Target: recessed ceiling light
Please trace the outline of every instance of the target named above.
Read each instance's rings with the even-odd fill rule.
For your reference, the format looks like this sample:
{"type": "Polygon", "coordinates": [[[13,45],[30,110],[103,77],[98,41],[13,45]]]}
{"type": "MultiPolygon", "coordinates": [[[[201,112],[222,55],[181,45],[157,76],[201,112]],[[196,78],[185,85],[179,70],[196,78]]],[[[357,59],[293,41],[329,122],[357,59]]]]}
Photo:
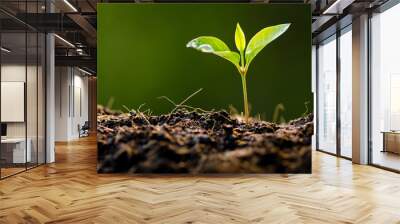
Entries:
{"type": "Polygon", "coordinates": [[[69,46],[73,48],[75,48],[75,45],[68,41],[62,37],[56,34],[53,35],[63,42],[69,46]]]}
{"type": "Polygon", "coordinates": [[[69,6],[74,12],[78,12],[78,10],[67,0],[63,0],[65,4],[69,6]]]}
{"type": "Polygon", "coordinates": [[[89,72],[85,70],[78,67],[78,70],[90,76],[91,76],[93,75],[89,72]]]}
{"type": "Polygon", "coordinates": [[[337,0],[327,8],[324,10],[322,14],[341,14],[343,13],[343,9],[347,8],[350,5],[355,1],[353,0],[337,0]]]}
{"type": "Polygon", "coordinates": [[[12,51],[4,47],[1,47],[1,49],[0,47],[1,51],[8,53],[9,53],[12,51]]]}

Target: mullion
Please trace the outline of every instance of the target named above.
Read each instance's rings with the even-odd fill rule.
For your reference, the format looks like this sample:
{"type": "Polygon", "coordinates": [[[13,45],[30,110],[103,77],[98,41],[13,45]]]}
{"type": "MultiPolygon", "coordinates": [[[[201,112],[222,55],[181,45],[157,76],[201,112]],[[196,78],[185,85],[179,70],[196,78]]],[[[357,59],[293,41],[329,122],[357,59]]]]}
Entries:
{"type": "MultiPolygon", "coordinates": [[[[26,23],[25,28],[25,89],[24,87],[25,93],[24,92],[25,97],[24,104],[25,109],[24,107],[25,133],[25,170],[27,170],[27,158],[28,160],[27,149],[28,145],[27,138],[27,130],[28,132],[27,125],[27,85],[28,77],[27,79],[28,67],[28,27],[26,23]]],[[[27,21],[27,0],[25,2],[25,21],[27,21]]]]}
{"type": "MultiPolygon", "coordinates": [[[[39,34],[40,33],[36,32],[36,76],[36,166],[40,165],[39,164],[39,139],[38,134],[39,136],[39,77],[39,52],[39,34]]],[[[39,1],[37,0],[36,3],[36,13],[39,13],[39,9],[38,4],[39,6],[39,1]]]]}
{"type": "Polygon", "coordinates": [[[373,164],[372,132],[372,79],[372,65],[371,61],[372,53],[372,28],[371,30],[372,24],[371,22],[372,18],[372,13],[370,10],[368,13],[368,32],[367,30],[368,45],[367,43],[368,49],[367,58],[368,72],[367,76],[368,90],[367,89],[368,97],[367,101],[368,103],[368,115],[367,113],[368,125],[367,127],[368,131],[368,140],[367,138],[368,144],[367,146],[368,150],[368,157],[367,155],[368,164],[373,164]]]}
{"type": "MultiPolygon", "coordinates": [[[[44,32],[44,112],[44,137],[43,135],[44,141],[44,164],[47,163],[47,144],[48,146],[47,137],[47,123],[48,125],[47,118],[47,78],[48,74],[47,61],[47,53],[48,33],[46,32],[44,32]]],[[[50,6],[50,2],[49,4],[48,0],[45,0],[45,13],[48,13],[48,9],[50,6]]],[[[42,76],[43,78],[43,74],[42,72],[42,76]]],[[[42,71],[43,73],[43,68],[42,71]]]]}
{"type": "Polygon", "coordinates": [[[315,56],[315,66],[316,64],[315,73],[315,83],[316,87],[315,92],[316,111],[316,117],[315,115],[316,121],[316,123],[315,128],[316,126],[315,134],[315,138],[316,142],[315,146],[318,151],[319,149],[319,44],[316,45],[315,56]]]}
{"type": "Polygon", "coordinates": [[[340,39],[341,33],[339,29],[336,33],[336,153],[340,158],[341,156],[341,109],[340,105],[341,101],[341,90],[340,86],[341,82],[341,66],[340,61],[341,63],[340,56],[340,39]]]}

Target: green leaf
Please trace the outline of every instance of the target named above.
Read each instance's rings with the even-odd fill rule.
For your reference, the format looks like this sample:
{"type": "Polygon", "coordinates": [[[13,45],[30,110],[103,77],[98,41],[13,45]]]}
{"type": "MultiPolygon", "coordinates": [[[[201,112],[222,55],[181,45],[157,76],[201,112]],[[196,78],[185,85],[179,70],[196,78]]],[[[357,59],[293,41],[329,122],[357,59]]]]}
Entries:
{"type": "Polygon", "coordinates": [[[289,28],[290,24],[291,23],[287,24],[281,24],[264,28],[252,37],[247,46],[245,54],[246,62],[246,66],[248,67],[250,63],[261,50],[266,46],[285,32],[289,28]]]}
{"type": "Polygon", "coordinates": [[[229,47],[221,40],[215,37],[209,36],[202,36],[194,39],[187,43],[186,47],[195,49],[205,53],[209,53],[214,54],[223,58],[231,62],[237,67],[239,67],[240,56],[238,53],[230,51],[229,47]]]}
{"type": "Polygon", "coordinates": [[[217,52],[213,53],[215,54],[227,60],[228,60],[233,63],[236,67],[240,67],[239,63],[240,59],[240,55],[236,52],[228,51],[219,51],[221,52],[217,52]]]}
{"type": "Polygon", "coordinates": [[[235,43],[237,48],[242,55],[244,51],[246,46],[246,42],[245,35],[242,29],[241,28],[239,23],[237,23],[235,34],[235,43]]]}

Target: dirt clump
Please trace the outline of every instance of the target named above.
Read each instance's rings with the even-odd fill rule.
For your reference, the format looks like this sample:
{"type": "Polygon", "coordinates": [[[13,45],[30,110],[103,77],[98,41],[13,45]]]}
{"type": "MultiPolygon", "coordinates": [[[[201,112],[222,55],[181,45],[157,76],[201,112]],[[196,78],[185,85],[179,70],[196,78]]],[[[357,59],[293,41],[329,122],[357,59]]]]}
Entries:
{"type": "Polygon", "coordinates": [[[180,109],[170,114],[154,116],[134,112],[122,113],[99,107],[97,120],[98,142],[98,173],[126,172],[131,173],[184,173],[188,174],[211,173],[311,173],[311,139],[313,132],[313,114],[302,117],[285,124],[277,124],[256,120],[245,122],[240,118],[231,116],[225,111],[207,112],[197,112],[180,109]]]}

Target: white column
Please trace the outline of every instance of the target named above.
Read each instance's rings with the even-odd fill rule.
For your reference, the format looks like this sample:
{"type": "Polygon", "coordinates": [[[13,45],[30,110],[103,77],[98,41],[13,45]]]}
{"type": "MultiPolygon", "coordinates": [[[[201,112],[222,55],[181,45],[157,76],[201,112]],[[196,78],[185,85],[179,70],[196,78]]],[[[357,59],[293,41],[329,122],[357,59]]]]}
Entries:
{"type": "Polygon", "coordinates": [[[51,163],[55,161],[55,147],[54,143],[55,127],[55,43],[53,34],[47,34],[46,37],[46,50],[47,48],[46,57],[47,64],[46,77],[46,119],[46,163],[51,163]]]}
{"type": "Polygon", "coordinates": [[[316,109],[317,111],[316,104],[317,106],[316,97],[316,75],[317,71],[316,70],[317,67],[316,62],[317,64],[316,57],[316,46],[314,45],[312,45],[312,77],[311,82],[312,89],[311,89],[313,96],[313,104],[314,118],[313,116],[314,124],[314,133],[312,137],[312,149],[315,150],[316,150],[316,109]]]}
{"type": "Polygon", "coordinates": [[[352,87],[352,93],[353,97],[352,102],[352,159],[354,163],[361,164],[368,164],[368,15],[362,15],[361,16],[353,19],[352,30],[352,48],[353,52],[352,59],[353,68],[352,87]]]}

